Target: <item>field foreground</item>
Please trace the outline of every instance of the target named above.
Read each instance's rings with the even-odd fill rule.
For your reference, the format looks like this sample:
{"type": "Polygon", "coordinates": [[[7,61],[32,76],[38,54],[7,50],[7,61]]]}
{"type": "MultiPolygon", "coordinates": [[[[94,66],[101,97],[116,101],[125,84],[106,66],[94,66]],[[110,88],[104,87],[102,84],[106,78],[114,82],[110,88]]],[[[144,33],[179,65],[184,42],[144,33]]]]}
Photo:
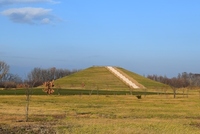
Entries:
{"type": "Polygon", "coordinates": [[[61,96],[31,96],[28,122],[25,122],[25,118],[26,96],[21,95],[17,96],[0,96],[0,133],[32,133],[39,134],[37,133],[67,134],[73,133],[78,134],[82,133],[101,134],[114,134],[155,134],[159,133],[166,134],[200,134],[200,100],[198,94],[195,95],[191,95],[187,98],[183,96],[179,96],[174,100],[172,96],[156,95],[150,95],[138,100],[135,96],[127,95],[100,95],[102,96],[94,95],[91,96],[87,95],[61,96]]]}

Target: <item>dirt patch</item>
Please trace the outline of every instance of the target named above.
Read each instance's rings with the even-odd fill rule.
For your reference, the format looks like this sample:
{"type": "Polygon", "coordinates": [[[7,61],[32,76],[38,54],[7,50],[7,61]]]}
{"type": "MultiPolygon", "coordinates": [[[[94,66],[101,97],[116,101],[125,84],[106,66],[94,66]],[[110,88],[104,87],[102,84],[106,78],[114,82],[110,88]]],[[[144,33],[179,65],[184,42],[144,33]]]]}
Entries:
{"type": "Polygon", "coordinates": [[[60,114],[46,115],[40,114],[42,115],[30,115],[28,119],[28,122],[25,122],[25,119],[24,119],[20,116],[13,115],[5,116],[0,116],[0,120],[2,118],[3,121],[1,121],[0,126],[0,134],[56,134],[56,125],[59,123],[57,122],[61,123],[61,120],[66,118],[66,114],[60,114]]]}
{"type": "Polygon", "coordinates": [[[51,116],[53,117],[53,118],[57,120],[61,119],[65,119],[66,118],[66,114],[56,114],[51,116]]]}
{"type": "Polygon", "coordinates": [[[189,125],[196,127],[200,129],[200,122],[194,122],[189,125]]]}
{"type": "Polygon", "coordinates": [[[47,125],[31,125],[17,126],[13,126],[5,125],[1,124],[0,127],[0,133],[3,134],[56,134],[56,131],[51,126],[47,125]]]}

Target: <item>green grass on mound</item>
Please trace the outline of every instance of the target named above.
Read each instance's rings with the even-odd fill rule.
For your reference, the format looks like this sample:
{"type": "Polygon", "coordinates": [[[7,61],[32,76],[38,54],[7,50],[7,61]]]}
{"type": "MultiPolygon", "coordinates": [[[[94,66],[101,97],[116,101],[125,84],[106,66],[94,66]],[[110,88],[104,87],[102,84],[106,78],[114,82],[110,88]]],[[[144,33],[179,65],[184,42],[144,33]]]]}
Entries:
{"type": "MultiPolygon", "coordinates": [[[[126,85],[118,78],[114,75],[107,69],[104,67],[91,67],[76,73],[62,78],[55,81],[55,85],[58,87],[70,89],[87,89],[92,90],[90,89],[103,90],[113,90],[128,91],[131,89],[126,85]]],[[[130,71],[126,70],[122,68],[116,68],[118,69],[136,81],[143,86],[148,89],[159,89],[170,88],[170,87],[166,85],[149,79],[145,77],[139,75],[130,71]]]]}
{"type": "Polygon", "coordinates": [[[166,88],[170,88],[169,86],[159,82],[157,82],[142,76],[132,72],[124,69],[123,68],[119,68],[118,66],[118,70],[119,69],[134,79],[139,83],[146,87],[146,88],[151,89],[156,89],[163,88],[161,89],[166,88]]]}
{"type": "Polygon", "coordinates": [[[114,90],[125,90],[129,91],[129,89],[124,83],[111,73],[104,67],[91,67],[76,73],[69,76],[64,77],[55,81],[55,85],[63,88],[84,89],[95,89],[114,90]]]}

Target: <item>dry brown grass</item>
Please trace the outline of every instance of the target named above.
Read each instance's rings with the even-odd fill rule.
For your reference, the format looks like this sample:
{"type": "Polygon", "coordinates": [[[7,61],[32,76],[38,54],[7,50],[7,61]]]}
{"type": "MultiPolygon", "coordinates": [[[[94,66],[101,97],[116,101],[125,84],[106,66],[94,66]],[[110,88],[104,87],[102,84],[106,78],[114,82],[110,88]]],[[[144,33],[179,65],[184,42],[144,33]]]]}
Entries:
{"type": "Polygon", "coordinates": [[[25,96],[0,96],[0,132],[4,130],[10,131],[13,130],[17,133],[57,133],[61,134],[64,133],[89,133],[93,134],[95,133],[102,134],[106,133],[117,134],[125,133],[129,134],[154,134],[158,133],[167,134],[196,134],[200,133],[200,101],[198,91],[190,91],[189,99],[179,94],[175,100],[172,95],[167,96],[163,95],[146,96],[139,100],[134,96],[128,95],[114,96],[98,96],[94,95],[90,96],[77,96],[79,95],[71,96],[32,96],[30,104],[29,122],[25,122],[25,107],[26,103],[25,96]]]}

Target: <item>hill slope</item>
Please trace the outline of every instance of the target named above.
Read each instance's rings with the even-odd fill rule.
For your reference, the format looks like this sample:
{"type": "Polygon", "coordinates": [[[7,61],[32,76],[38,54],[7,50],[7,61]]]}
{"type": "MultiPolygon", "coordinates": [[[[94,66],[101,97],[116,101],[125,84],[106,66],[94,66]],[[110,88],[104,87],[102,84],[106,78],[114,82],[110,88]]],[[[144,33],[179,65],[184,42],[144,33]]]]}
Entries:
{"type": "MultiPolygon", "coordinates": [[[[62,78],[55,81],[55,85],[60,87],[62,88],[81,89],[98,90],[96,89],[102,90],[100,89],[109,90],[130,90],[129,87],[118,78],[114,75],[106,68],[102,66],[100,67],[98,67],[94,66],[96,67],[91,67],[83,70],[76,73],[62,78]]],[[[121,73],[127,77],[140,85],[141,88],[161,88],[168,87],[168,86],[161,83],[157,82],[154,81],[139,75],[124,69],[123,68],[115,67],[121,73]]]]}
{"type": "Polygon", "coordinates": [[[130,71],[126,70],[122,68],[118,68],[120,67],[116,68],[120,70],[123,72],[127,75],[132,78],[145,87],[150,89],[153,88],[153,89],[158,88],[170,88],[169,86],[159,82],[155,81],[152,80],[142,76],[130,71]]]}

